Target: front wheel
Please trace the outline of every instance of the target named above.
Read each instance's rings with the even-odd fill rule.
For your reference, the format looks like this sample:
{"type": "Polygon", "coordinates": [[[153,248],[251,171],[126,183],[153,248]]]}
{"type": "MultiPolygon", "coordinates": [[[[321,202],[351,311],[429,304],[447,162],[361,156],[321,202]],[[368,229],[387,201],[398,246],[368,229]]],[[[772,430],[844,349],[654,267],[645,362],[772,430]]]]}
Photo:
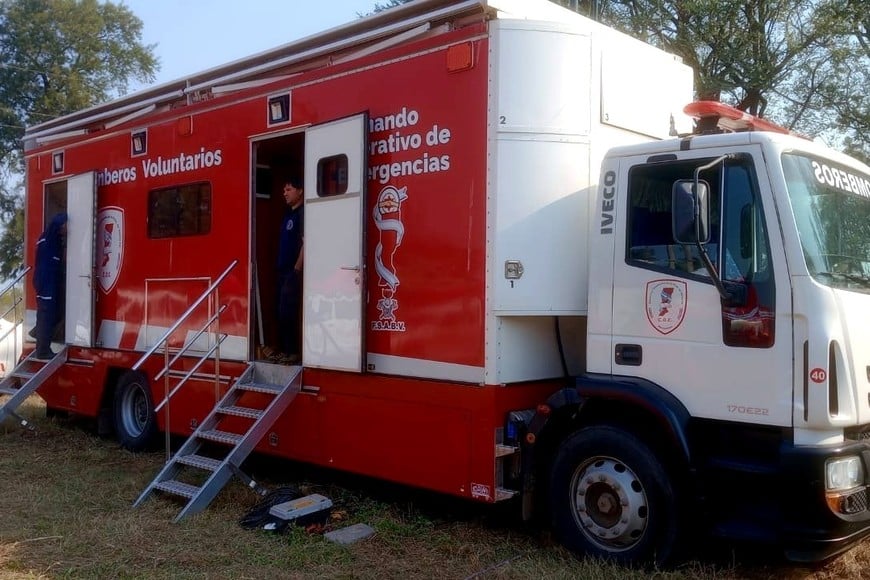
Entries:
{"type": "Polygon", "coordinates": [[[635,436],[621,429],[609,426],[594,426],[579,430],[562,443],[555,458],[550,475],[550,511],[554,531],[562,544],[574,552],[626,564],[664,564],[672,554],[677,538],[679,519],[676,499],[668,474],[651,449],[635,436]]]}
{"type": "Polygon", "coordinates": [[[141,451],[149,448],[154,439],[156,431],[156,420],[148,380],[142,373],[131,371],[124,374],[120,379],[114,394],[113,415],[117,438],[121,446],[131,451],[141,451]]]}

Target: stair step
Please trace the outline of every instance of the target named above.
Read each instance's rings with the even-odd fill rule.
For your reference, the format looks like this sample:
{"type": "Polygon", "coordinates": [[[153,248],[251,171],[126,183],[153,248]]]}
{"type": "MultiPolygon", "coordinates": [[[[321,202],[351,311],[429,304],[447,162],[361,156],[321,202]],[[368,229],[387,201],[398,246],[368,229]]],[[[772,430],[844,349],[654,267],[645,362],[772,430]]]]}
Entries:
{"type": "Polygon", "coordinates": [[[254,392],[264,393],[276,395],[282,392],[283,386],[267,383],[251,382],[249,383],[237,383],[237,388],[244,390],[254,392]]]}
{"type": "Polygon", "coordinates": [[[191,498],[199,492],[201,488],[196,486],[175,480],[166,480],[155,484],[154,488],[168,493],[188,498],[191,498]]]}
{"type": "Polygon", "coordinates": [[[183,464],[204,470],[214,472],[221,466],[222,462],[223,461],[215,459],[194,454],[190,454],[192,455],[180,456],[175,457],[175,461],[183,464]]]}
{"type": "Polygon", "coordinates": [[[157,490],[189,498],[187,504],[176,517],[176,521],[205,509],[220,490],[234,474],[245,480],[245,476],[238,471],[239,464],[251,453],[258,442],[299,392],[301,383],[301,367],[295,367],[284,385],[278,385],[271,382],[281,379],[284,368],[261,368],[254,362],[247,369],[239,380],[232,385],[221,400],[201,423],[172,460],[166,463],[150,485],[140,495],[133,505],[138,506],[153,492],[157,490]],[[213,472],[200,487],[173,479],[184,465],[213,472]],[[222,416],[235,416],[252,419],[252,423],[244,434],[214,428],[222,416]],[[273,399],[262,409],[245,407],[237,404],[244,391],[272,395],[273,399]],[[225,458],[217,459],[195,454],[204,441],[211,441],[230,447],[225,458]]]}
{"type": "Polygon", "coordinates": [[[16,417],[22,425],[30,425],[27,421],[15,414],[16,410],[30,394],[35,392],[50,375],[64,365],[67,360],[67,348],[66,346],[54,356],[51,361],[38,361],[32,358],[34,353],[27,354],[27,358],[20,361],[0,382],[0,395],[12,397],[0,405],[0,423],[8,417],[16,417]]]}
{"type": "Polygon", "coordinates": [[[253,419],[259,418],[262,414],[261,410],[244,407],[234,406],[220,407],[217,411],[223,414],[253,419]]]}
{"type": "Polygon", "coordinates": [[[497,444],[496,449],[495,458],[511,455],[519,451],[519,447],[499,444],[497,444]]]}
{"type": "Polygon", "coordinates": [[[243,436],[238,434],[217,430],[202,431],[198,435],[200,438],[231,445],[237,445],[243,438],[243,436]]]}
{"type": "Polygon", "coordinates": [[[495,502],[502,501],[512,498],[517,495],[519,492],[515,490],[510,490],[505,488],[497,487],[495,495],[495,502]]]}

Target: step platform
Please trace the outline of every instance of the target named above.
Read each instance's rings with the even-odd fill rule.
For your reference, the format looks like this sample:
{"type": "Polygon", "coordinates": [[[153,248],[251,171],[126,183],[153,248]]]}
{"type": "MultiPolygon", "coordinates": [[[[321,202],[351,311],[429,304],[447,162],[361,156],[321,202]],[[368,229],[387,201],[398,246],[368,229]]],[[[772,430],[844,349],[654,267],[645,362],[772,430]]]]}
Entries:
{"type": "Polygon", "coordinates": [[[270,515],[282,520],[299,525],[306,525],[314,523],[325,523],[331,514],[331,509],[333,505],[332,501],[328,498],[319,494],[313,494],[285,502],[272,506],[269,511],[270,515]]]}

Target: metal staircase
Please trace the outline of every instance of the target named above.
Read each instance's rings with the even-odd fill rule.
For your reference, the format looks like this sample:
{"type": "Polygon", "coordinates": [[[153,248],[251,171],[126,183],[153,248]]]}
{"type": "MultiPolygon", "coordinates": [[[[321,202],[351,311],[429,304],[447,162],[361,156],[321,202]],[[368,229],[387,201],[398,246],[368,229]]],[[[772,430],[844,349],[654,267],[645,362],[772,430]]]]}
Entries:
{"type": "MultiPolygon", "coordinates": [[[[5,375],[0,382],[0,423],[10,416],[18,420],[21,425],[33,431],[33,425],[16,413],[20,405],[32,394],[68,360],[67,346],[63,347],[51,360],[38,360],[33,352],[19,362],[16,367],[5,375]],[[3,396],[9,397],[3,400],[3,396]]],[[[13,325],[0,337],[0,341],[13,340],[13,348],[16,353],[20,352],[22,345],[18,344],[18,332],[24,321],[23,292],[20,284],[25,275],[32,269],[28,266],[22,269],[15,278],[0,293],[0,297],[9,302],[10,306],[0,316],[5,319],[11,319],[13,325]]]]}
{"type": "Polygon", "coordinates": [[[47,379],[67,361],[67,347],[65,346],[51,359],[46,361],[35,358],[35,352],[31,353],[18,364],[0,383],[0,395],[6,395],[12,397],[0,404],[0,423],[8,416],[13,416],[25,427],[32,428],[27,420],[18,415],[15,410],[47,379]]]}
{"type": "Polygon", "coordinates": [[[136,500],[134,507],[142,504],[154,490],[188,499],[186,505],[176,517],[175,522],[205,509],[233,475],[241,475],[239,467],[275,421],[287,408],[301,388],[301,367],[278,365],[253,361],[212,411],[136,500]]]}

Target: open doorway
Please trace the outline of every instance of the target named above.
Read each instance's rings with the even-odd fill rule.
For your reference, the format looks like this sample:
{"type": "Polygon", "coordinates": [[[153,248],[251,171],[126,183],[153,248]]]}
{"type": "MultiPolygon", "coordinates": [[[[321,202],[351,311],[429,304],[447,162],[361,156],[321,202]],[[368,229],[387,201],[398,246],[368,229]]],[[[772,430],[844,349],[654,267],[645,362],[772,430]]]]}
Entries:
{"type": "MultiPolygon", "coordinates": [[[[277,274],[279,234],[287,206],[283,193],[285,183],[292,179],[301,179],[304,173],[305,132],[294,133],[252,142],[252,175],[254,194],[254,205],[252,230],[253,274],[253,282],[251,340],[254,350],[252,354],[254,359],[285,362],[275,355],[279,353],[278,294],[279,278],[277,274]]],[[[296,328],[295,332],[301,333],[301,328],[296,328]]]]}
{"type": "MultiPolygon", "coordinates": [[[[59,214],[67,212],[67,202],[68,184],[67,180],[44,183],[43,192],[43,212],[41,228],[38,238],[43,235],[54,218],[59,214]]],[[[55,343],[65,343],[65,326],[63,322],[65,318],[66,302],[65,298],[66,276],[65,271],[66,261],[65,256],[62,261],[63,267],[59,275],[62,282],[62,291],[57,303],[59,322],[54,328],[51,334],[51,340],[55,343]]],[[[36,319],[34,318],[28,323],[28,341],[34,341],[36,337],[36,319]]]]}

